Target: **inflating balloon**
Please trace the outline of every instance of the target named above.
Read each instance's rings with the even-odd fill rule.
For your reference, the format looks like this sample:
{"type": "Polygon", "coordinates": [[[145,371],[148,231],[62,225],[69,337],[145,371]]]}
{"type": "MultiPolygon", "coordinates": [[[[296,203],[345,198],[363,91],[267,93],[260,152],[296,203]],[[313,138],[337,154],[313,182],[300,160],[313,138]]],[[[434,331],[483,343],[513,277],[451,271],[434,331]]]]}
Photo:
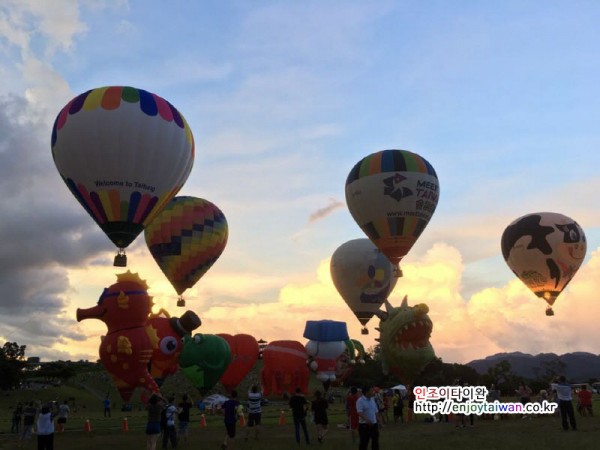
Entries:
{"type": "Polygon", "coordinates": [[[191,130],[184,118],[169,102],[158,96],[144,90],[121,86],[109,86],[90,90],[74,98],[59,113],[53,126],[51,142],[53,158],[58,171],[72,193],[108,237],[120,249],[114,265],[126,266],[124,250],[154,218],[180,189],[187,179],[192,167],[194,158],[194,142],[191,130]]]}
{"type": "Polygon", "coordinates": [[[418,304],[409,308],[406,295],[399,307],[394,308],[387,300],[385,301],[386,311],[378,314],[381,319],[379,328],[380,334],[379,342],[381,347],[382,365],[383,373],[387,375],[390,371],[398,376],[403,383],[412,385],[415,378],[435,357],[434,349],[429,341],[433,326],[431,321],[427,314],[430,310],[426,304],[418,304]]]}
{"type": "Polygon", "coordinates": [[[183,349],[179,357],[179,363],[182,372],[199,391],[203,394],[214,386],[219,380],[230,363],[231,352],[227,341],[220,336],[208,334],[196,334],[192,337],[184,336],[183,349]]]}
{"type": "Polygon", "coordinates": [[[309,367],[317,373],[317,379],[323,382],[327,391],[328,383],[335,380],[336,364],[336,360],[346,347],[346,342],[349,338],[346,323],[329,320],[320,320],[318,321],[307,321],[305,327],[303,336],[310,340],[306,345],[306,351],[309,357],[309,367]]]}
{"type": "Polygon", "coordinates": [[[181,296],[185,290],[191,287],[209,270],[219,257],[226,246],[228,235],[228,226],[224,215],[219,208],[209,201],[199,198],[187,196],[180,196],[172,199],[163,210],[145,230],[145,237],[147,245],[153,257],[180,297],[178,301],[178,306],[184,306],[185,302],[181,296]]]}
{"type": "Polygon", "coordinates": [[[192,311],[186,311],[180,318],[176,317],[171,317],[165,310],[161,309],[158,313],[150,315],[147,324],[147,331],[153,342],[153,351],[150,363],[150,373],[158,385],[161,386],[167,376],[174,374],[179,370],[179,356],[183,348],[183,337],[190,334],[201,325],[201,319],[192,311]]]}
{"type": "Polygon", "coordinates": [[[368,239],[362,238],[346,242],[336,249],[331,258],[330,267],[331,276],[336,289],[363,326],[362,334],[369,334],[366,325],[390,294],[397,282],[397,277],[393,276],[394,266],[382,252],[368,239]]]}
{"type": "Polygon", "coordinates": [[[309,370],[306,364],[307,354],[304,346],[300,342],[288,340],[282,340],[280,341],[272,341],[265,347],[262,354],[263,364],[263,368],[261,372],[261,382],[264,395],[292,395],[297,387],[304,393],[307,394],[310,375],[309,370]]]}
{"type": "Polygon", "coordinates": [[[148,371],[148,367],[153,351],[153,346],[146,329],[147,321],[152,305],[152,298],[147,294],[148,285],[139,276],[128,271],[123,274],[117,275],[117,282],[104,290],[100,297],[96,306],[88,309],[77,309],[77,321],[88,319],[99,319],[107,325],[107,334],[102,339],[99,350],[100,360],[104,367],[111,376],[122,398],[125,402],[129,401],[136,387],[142,388],[152,392],[158,392],[159,388],[148,371]]]}
{"type": "Polygon", "coordinates": [[[507,264],[517,277],[533,292],[547,303],[546,314],[550,316],[554,314],[552,307],[557,298],[569,283],[578,270],[584,259],[587,247],[585,234],[580,226],[572,219],[559,213],[544,212],[525,215],[512,222],[504,231],[501,240],[502,254],[507,264]]]}
{"type": "Polygon", "coordinates": [[[358,364],[365,364],[365,353],[364,346],[358,340],[351,339],[346,342],[346,347],[343,353],[337,358],[336,365],[336,380],[341,383],[345,382],[352,372],[353,368],[358,364]]]}
{"type": "Polygon", "coordinates": [[[345,191],[347,205],[352,216],[371,241],[398,267],[396,275],[401,276],[399,265],[401,260],[410,250],[429,222],[436,208],[439,197],[439,183],[435,170],[429,162],[417,154],[404,150],[384,150],[372,154],[359,161],[350,172],[347,179],[345,191]]]}
{"type": "Polygon", "coordinates": [[[229,345],[231,352],[231,360],[229,365],[219,380],[226,390],[230,393],[239,385],[252,369],[258,360],[259,352],[259,348],[258,343],[253,336],[246,334],[239,334],[233,335],[220,333],[218,335],[226,340],[229,345]]]}

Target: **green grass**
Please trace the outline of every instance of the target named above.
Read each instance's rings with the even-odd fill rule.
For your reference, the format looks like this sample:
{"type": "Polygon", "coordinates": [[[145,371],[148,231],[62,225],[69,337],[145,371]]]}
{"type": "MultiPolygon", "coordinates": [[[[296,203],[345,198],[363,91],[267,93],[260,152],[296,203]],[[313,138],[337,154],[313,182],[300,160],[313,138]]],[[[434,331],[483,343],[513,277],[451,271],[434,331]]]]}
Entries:
{"type": "MultiPolygon", "coordinates": [[[[417,421],[410,424],[390,424],[381,429],[381,449],[477,449],[481,450],[526,449],[538,450],[557,449],[597,449],[600,436],[600,418],[578,418],[579,432],[562,432],[559,417],[539,416],[526,421],[511,415],[507,420],[497,421],[476,419],[474,428],[456,429],[452,423],[426,423],[422,420],[427,416],[418,416],[417,421]]],[[[93,384],[93,392],[82,388],[75,379],[72,385],[33,391],[0,392],[0,449],[17,449],[16,435],[9,433],[12,407],[19,401],[40,400],[44,401],[53,400],[62,401],[67,398],[74,397],[78,408],[69,415],[66,432],[55,435],[55,448],[62,450],[88,450],[92,449],[129,450],[146,448],[144,430],[147,412],[137,407],[127,414],[129,431],[122,432],[123,413],[114,407],[112,418],[104,419],[101,398],[111,387],[110,382],[102,379],[88,379],[84,382],[93,384]],[[92,431],[88,433],[84,432],[85,419],[90,419],[92,431]]],[[[273,398],[271,404],[264,408],[261,436],[258,441],[251,440],[246,442],[242,439],[246,430],[238,427],[237,449],[252,449],[279,450],[291,446],[296,447],[291,416],[285,402],[273,398]],[[281,409],[285,411],[287,424],[283,425],[278,424],[281,409]]],[[[207,428],[200,427],[200,411],[194,409],[191,418],[190,440],[179,448],[200,449],[219,449],[224,435],[224,427],[220,416],[206,415],[207,428]]],[[[316,441],[316,431],[314,426],[308,426],[314,446],[323,449],[345,449],[358,448],[357,444],[352,444],[350,432],[337,426],[345,423],[344,405],[340,402],[331,405],[329,432],[321,446],[316,441]]],[[[180,392],[175,379],[165,392],[180,392]]],[[[24,448],[36,449],[35,436],[24,448]]],[[[600,415],[600,407],[596,403],[595,410],[600,415]]],[[[117,394],[111,391],[112,399],[117,398],[117,394]]],[[[189,386],[180,386],[184,391],[189,386]]]]}

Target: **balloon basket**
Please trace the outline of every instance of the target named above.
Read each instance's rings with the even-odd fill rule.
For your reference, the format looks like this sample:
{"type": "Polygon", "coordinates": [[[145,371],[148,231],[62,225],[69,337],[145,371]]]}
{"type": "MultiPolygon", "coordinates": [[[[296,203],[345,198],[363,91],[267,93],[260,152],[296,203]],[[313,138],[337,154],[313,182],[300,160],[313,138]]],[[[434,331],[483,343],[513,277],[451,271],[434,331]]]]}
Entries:
{"type": "Polygon", "coordinates": [[[394,267],[393,274],[396,278],[400,278],[403,277],[403,273],[400,267],[398,265],[394,267]]]}
{"type": "Polygon", "coordinates": [[[179,299],[178,297],[177,303],[177,307],[185,307],[186,303],[184,299],[181,296],[179,299]]]}
{"type": "Polygon", "coordinates": [[[546,316],[554,316],[554,312],[552,308],[551,307],[547,307],[546,310],[546,316]]]}
{"type": "Polygon", "coordinates": [[[368,335],[369,333],[368,329],[365,327],[364,326],[361,330],[361,334],[364,335],[368,335]]]}
{"type": "Polygon", "coordinates": [[[127,265],[127,257],[125,253],[124,249],[119,249],[118,253],[116,254],[114,259],[113,266],[118,267],[126,267],[127,265]]]}

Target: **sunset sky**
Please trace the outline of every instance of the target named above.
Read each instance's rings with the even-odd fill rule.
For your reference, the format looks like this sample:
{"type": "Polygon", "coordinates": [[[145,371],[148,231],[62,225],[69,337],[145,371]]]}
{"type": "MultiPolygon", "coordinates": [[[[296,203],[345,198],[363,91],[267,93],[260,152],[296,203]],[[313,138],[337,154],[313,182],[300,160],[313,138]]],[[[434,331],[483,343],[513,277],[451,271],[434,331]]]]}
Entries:
{"type": "MultiPolygon", "coordinates": [[[[201,333],[248,333],[265,340],[290,339],[306,342],[302,335],[306,320],[333,319],[347,322],[350,335],[369,347],[374,345],[376,318],[369,323],[371,335],[360,336],[360,325],[333,286],[329,271],[330,256],[345,241],[365,237],[345,205],[344,188],[348,172],[362,157],[382,149],[408,149],[421,155],[435,167],[440,183],[440,199],[434,217],[402,264],[404,274],[389,299],[396,306],[406,294],[410,304],[427,302],[434,325],[431,344],[445,362],[465,362],[498,352],[519,351],[530,353],[585,351],[597,353],[600,339],[600,201],[595,193],[600,190],[600,3],[593,1],[377,1],[210,1],[4,0],[0,4],[0,317],[0,340],[27,344],[27,355],[47,359],[96,360],[105,325],[99,321],[75,322],[75,309],[93,306],[101,293],[123,270],[111,266],[115,248],[67,189],[55,168],[50,149],[50,135],[55,116],[69,100],[88,89],[108,85],[127,85],[149,90],[167,99],[186,117],[196,140],[196,158],[190,177],[179,194],[205,198],[219,206],[229,221],[229,242],[221,258],[186,295],[187,307],[202,317],[201,333]],[[521,215],[542,211],[560,212],[576,220],[587,234],[588,252],[584,264],[555,304],[555,317],[545,317],[545,306],[508,270],[500,250],[500,236],[507,225],[521,215]]],[[[147,281],[156,306],[179,316],[175,292],[153,260],[141,235],[128,249],[129,269],[147,281]]]]}

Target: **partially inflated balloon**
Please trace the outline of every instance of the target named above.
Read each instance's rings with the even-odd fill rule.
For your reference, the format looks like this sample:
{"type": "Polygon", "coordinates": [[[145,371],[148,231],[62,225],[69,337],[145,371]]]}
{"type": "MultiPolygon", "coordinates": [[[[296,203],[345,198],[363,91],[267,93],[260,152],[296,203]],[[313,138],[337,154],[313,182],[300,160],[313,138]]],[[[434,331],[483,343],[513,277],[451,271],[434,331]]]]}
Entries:
{"type": "MultiPolygon", "coordinates": [[[[145,237],[147,245],[153,257],[176,291],[181,296],[185,290],[191,287],[207,272],[221,255],[226,245],[228,236],[228,226],[224,215],[219,208],[209,201],[199,198],[187,196],[180,196],[172,199],[165,208],[145,230],[145,237]]],[[[178,305],[183,306],[185,302],[180,298],[178,305]]]]}
{"type": "Polygon", "coordinates": [[[345,189],[347,205],[352,216],[371,241],[396,265],[410,250],[429,222],[437,206],[439,195],[439,183],[435,170],[429,162],[417,154],[404,150],[384,150],[372,154],[359,161],[349,173],[345,189]]]}
{"type": "Polygon", "coordinates": [[[72,193],[115,245],[120,249],[126,248],[180,189],[188,177],[194,161],[194,142],[191,130],[184,118],[170,103],[155,94],[131,87],[109,86],[90,90],[74,98],[59,113],[53,126],[51,143],[53,159],[60,174],[72,193]]]}
{"type": "Polygon", "coordinates": [[[292,395],[296,388],[300,388],[301,392],[307,395],[310,375],[306,362],[307,358],[307,354],[304,345],[297,341],[286,340],[270,342],[263,350],[263,368],[261,372],[261,382],[264,395],[292,395]]]}
{"type": "Polygon", "coordinates": [[[258,343],[253,336],[246,334],[240,334],[232,335],[223,333],[218,335],[227,341],[231,351],[231,361],[225,372],[221,377],[219,381],[224,387],[230,393],[240,384],[252,369],[258,360],[259,352],[259,348],[258,343]]]}
{"type": "Polygon", "coordinates": [[[183,348],[179,358],[179,362],[181,370],[188,379],[202,394],[209,390],[217,383],[229,364],[231,354],[229,346],[226,340],[219,336],[210,334],[196,334],[192,337],[188,336],[184,336],[183,341],[183,348]]]}
{"type": "Polygon", "coordinates": [[[579,268],[585,256],[587,247],[585,235],[581,227],[572,219],[559,213],[544,212],[525,215],[512,222],[504,231],[501,240],[501,245],[503,256],[507,264],[519,279],[533,292],[548,303],[546,315],[553,315],[552,306],[557,298],[573,277],[579,268]]]}
{"type": "MultiPolygon", "coordinates": [[[[395,286],[397,278],[393,276],[394,267],[383,253],[369,239],[363,238],[349,241],[338,247],[331,258],[330,269],[333,282],[339,293],[363,326],[367,323],[378,310],[395,286]]],[[[363,330],[363,335],[368,333],[366,326],[363,330]]]]}
{"type": "Polygon", "coordinates": [[[77,321],[89,319],[97,319],[103,321],[107,326],[107,334],[102,338],[99,349],[100,359],[104,367],[111,376],[123,400],[128,402],[137,386],[154,393],[160,389],[149,373],[149,366],[154,346],[147,329],[148,317],[152,307],[152,298],[148,294],[148,284],[138,276],[129,272],[117,275],[118,282],[104,289],[96,306],[85,309],[77,309],[77,321]]]}

